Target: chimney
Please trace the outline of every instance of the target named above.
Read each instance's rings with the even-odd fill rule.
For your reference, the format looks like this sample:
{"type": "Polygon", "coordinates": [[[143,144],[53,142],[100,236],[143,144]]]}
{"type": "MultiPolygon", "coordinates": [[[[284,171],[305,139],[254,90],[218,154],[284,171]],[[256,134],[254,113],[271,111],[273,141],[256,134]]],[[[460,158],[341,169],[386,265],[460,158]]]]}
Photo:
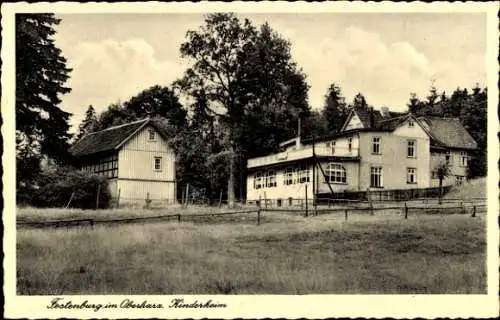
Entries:
{"type": "Polygon", "coordinates": [[[389,118],[390,116],[388,107],[383,106],[381,109],[382,116],[385,118],[389,118]]]}

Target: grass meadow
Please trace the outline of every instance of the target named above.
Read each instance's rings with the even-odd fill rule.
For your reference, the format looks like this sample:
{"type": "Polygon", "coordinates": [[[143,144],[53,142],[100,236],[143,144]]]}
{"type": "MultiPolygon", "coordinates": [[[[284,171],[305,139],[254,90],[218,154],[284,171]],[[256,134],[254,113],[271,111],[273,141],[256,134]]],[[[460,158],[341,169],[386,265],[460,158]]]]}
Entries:
{"type": "MultiPolygon", "coordinates": [[[[486,293],[486,265],[485,218],[461,214],[441,215],[409,215],[407,221],[397,214],[351,214],[346,222],[342,214],[326,214],[307,218],[295,215],[265,212],[262,216],[262,224],[257,227],[255,215],[233,216],[232,222],[214,219],[210,222],[165,222],[73,228],[17,229],[17,292],[22,295],[57,294],[302,294],[321,293],[354,294],[385,293],[389,294],[448,293],[486,293]]],[[[40,209],[18,209],[18,219],[28,220],[43,216],[47,218],[79,217],[87,213],[80,211],[44,211],[40,209]]],[[[117,211],[114,216],[135,214],[117,211]]]]}

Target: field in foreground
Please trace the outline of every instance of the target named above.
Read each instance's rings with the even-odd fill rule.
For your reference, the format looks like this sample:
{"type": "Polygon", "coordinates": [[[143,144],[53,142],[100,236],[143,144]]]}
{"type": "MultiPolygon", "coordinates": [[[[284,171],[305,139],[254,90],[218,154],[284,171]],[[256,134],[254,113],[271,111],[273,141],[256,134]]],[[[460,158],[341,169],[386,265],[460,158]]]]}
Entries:
{"type": "Polygon", "coordinates": [[[397,215],[352,215],[347,222],[337,215],[329,214],[308,218],[266,212],[268,220],[260,226],[250,223],[222,223],[202,224],[170,222],[70,229],[17,229],[17,294],[242,294],[253,293],[282,294],[338,293],[486,293],[485,249],[485,221],[483,217],[472,218],[468,215],[414,215],[405,220],[397,215]]]}

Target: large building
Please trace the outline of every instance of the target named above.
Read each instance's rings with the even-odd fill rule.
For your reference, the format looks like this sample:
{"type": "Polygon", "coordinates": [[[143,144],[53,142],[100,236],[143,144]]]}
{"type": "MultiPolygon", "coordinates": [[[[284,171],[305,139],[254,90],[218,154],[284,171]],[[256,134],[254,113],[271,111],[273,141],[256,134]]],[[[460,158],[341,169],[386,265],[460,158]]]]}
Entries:
{"type": "Polygon", "coordinates": [[[160,201],[166,203],[172,203],[176,200],[175,161],[175,154],[166,142],[168,138],[154,120],[145,119],[138,121],[108,128],[104,130],[88,134],[79,140],[71,147],[70,151],[76,158],[81,169],[107,177],[112,198],[118,200],[120,204],[131,203],[144,203],[147,198],[153,201],[160,201]]]}
{"type": "Polygon", "coordinates": [[[265,198],[284,201],[291,198],[304,198],[306,184],[310,195],[314,189],[317,195],[338,192],[384,190],[417,189],[435,187],[440,184],[435,170],[440,163],[447,163],[451,172],[442,184],[446,186],[462,183],[466,178],[471,152],[478,147],[475,141],[456,118],[424,117],[417,117],[411,114],[390,112],[386,107],[381,111],[365,108],[354,108],[350,113],[341,131],[335,134],[314,139],[314,151],[317,161],[314,180],[313,176],[313,140],[309,139],[294,138],[281,144],[282,152],[248,160],[247,193],[247,202],[265,198]],[[313,179],[316,184],[313,190],[313,179]]]}

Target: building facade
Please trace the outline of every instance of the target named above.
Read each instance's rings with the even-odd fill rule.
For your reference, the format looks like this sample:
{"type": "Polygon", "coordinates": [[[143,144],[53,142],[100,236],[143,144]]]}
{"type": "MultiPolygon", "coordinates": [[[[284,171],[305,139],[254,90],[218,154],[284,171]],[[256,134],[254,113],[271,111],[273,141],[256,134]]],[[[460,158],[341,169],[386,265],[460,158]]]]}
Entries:
{"type": "Polygon", "coordinates": [[[175,152],[167,145],[168,137],[152,119],[143,120],[109,128],[86,135],[72,146],[70,151],[76,158],[81,169],[90,172],[107,177],[111,196],[117,202],[121,204],[144,204],[146,199],[168,203],[176,202],[176,191],[175,152]]]}
{"type": "Polygon", "coordinates": [[[478,145],[456,118],[417,117],[407,114],[390,112],[385,108],[381,111],[365,108],[354,108],[350,113],[341,131],[329,136],[303,140],[299,137],[282,143],[282,152],[248,160],[247,167],[249,173],[247,177],[247,201],[255,201],[261,199],[274,199],[286,203],[291,203],[292,199],[304,199],[306,186],[311,197],[314,189],[317,196],[338,192],[385,190],[418,189],[436,187],[440,184],[435,169],[442,163],[447,163],[451,173],[443,182],[444,186],[463,183],[467,176],[467,169],[471,153],[478,145]],[[313,171],[314,162],[316,166],[313,171]]]}

